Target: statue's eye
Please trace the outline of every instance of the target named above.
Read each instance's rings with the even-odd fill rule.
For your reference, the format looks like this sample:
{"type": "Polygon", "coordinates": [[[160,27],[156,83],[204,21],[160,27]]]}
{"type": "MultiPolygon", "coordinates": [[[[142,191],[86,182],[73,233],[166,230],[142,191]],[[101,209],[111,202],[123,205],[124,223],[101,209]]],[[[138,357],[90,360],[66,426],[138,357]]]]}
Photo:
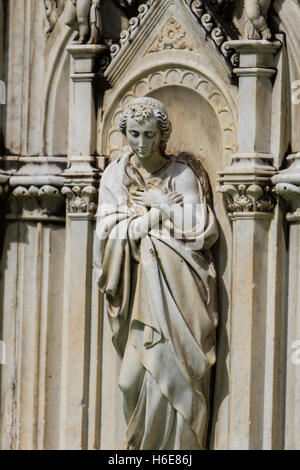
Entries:
{"type": "Polygon", "coordinates": [[[154,137],[155,133],[150,131],[146,133],[146,137],[150,138],[154,137]]]}
{"type": "Polygon", "coordinates": [[[130,133],[134,138],[135,136],[135,138],[139,136],[139,132],[132,130],[131,129],[130,133]]]}

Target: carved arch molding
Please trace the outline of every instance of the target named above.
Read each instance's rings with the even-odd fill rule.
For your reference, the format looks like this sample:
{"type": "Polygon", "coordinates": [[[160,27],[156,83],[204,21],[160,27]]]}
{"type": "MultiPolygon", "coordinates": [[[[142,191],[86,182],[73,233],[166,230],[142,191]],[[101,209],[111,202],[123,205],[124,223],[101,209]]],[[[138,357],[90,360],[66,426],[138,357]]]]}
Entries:
{"type": "Polygon", "coordinates": [[[215,77],[204,69],[197,69],[186,65],[173,63],[165,65],[164,69],[156,67],[145,71],[143,75],[132,79],[119,90],[106,111],[102,125],[101,144],[101,154],[108,154],[108,148],[112,159],[117,158],[122,146],[122,136],[118,127],[118,119],[128,103],[133,99],[143,96],[151,95],[154,92],[167,87],[174,86],[185,88],[190,90],[198,94],[211,106],[218,120],[222,135],[223,155],[223,164],[229,162],[232,155],[236,153],[237,145],[237,124],[235,104],[229,95],[223,91],[222,86],[215,77]]]}
{"type": "MultiPolygon", "coordinates": [[[[228,299],[230,295],[230,265],[229,261],[231,254],[232,236],[227,214],[223,205],[221,195],[215,193],[217,172],[230,164],[231,157],[237,152],[237,109],[234,85],[225,84],[224,80],[201,64],[195,64],[192,52],[184,51],[185,59],[181,51],[175,50],[172,59],[167,62],[163,52],[153,52],[148,60],[143,58],[143,69],[136,68],[132,74],[125,75],[120,85],[106,94],[104,101],[104,112],[101,130],[99,150],[101,155],[110,155],[112,159],[117,158],[122,147],[125,143],[123,137],[118,128],[118,122],[120,115],[131,100],[144,96],[155,96],[155,93],[172,88],[178,87],[181,91],[189,91],[192,96],[198,95],[202,100],[194,99],[195,105],[204,100],[218,128],[215,132],[215,139],[220,139],[220,154],[210,152],[209,157],[215,160],[211,167],[201,160],[208,174],[214,198],[214,209],[222,231],[215,254],[221,267],[218,273],[219,279],[219,294],[221,299],[228,299]]],[[[223,301],[219,311],[222,318],[227,318],[227,302],[223,301]]],[[[117,386],[105,382],[103,386],[107,395],[111,396],[111,388],[117,386]]],[[[193,122],[193,132],[197,133],[197,124],[193,122]]],[[[227,356],[226,346],[223,350],[224,357],[227,356]]],[[[104,346],[104,355],[109,354],[104,346]]],[[[177,110],[180,111],[180,103],[177,110]]]]}

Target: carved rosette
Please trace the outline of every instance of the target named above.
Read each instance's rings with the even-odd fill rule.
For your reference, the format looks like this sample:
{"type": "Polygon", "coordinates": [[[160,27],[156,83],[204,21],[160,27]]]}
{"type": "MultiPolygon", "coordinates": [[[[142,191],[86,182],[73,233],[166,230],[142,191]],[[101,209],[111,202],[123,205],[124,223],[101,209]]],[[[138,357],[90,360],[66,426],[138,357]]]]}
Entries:
{"type": "Polygon", "coordinates": [[[9,208],[8,213],[6,216],[7,219],[26,220],[48,221],[59,222],[64,222],[65,219],[64,214],[64,199],[61,194],[59,188],[51,185],[45,185],[40,187],[32,185],[28,187],[24,186],[18,186],[11,189],[11,192],[8,198],[8,204],[9,208]]]}
{"type": "Polygon", "coordinates": [[[66,197],[67,205],[67,209],[69,216],[76,215],[94,216],[97,208],[97,190],[95,186],[89,185],[78,185],[72,186],[64,186],[62,189],[62,195],[66,197]]]}
{"type": "Polygon", "coordinates": [[[168,21],[163,29],[159,35],[150,47],[147,53],[157,52],[165,50],[175,49],[182,50],[193,50],[192,45],[184,29],[173,16],[168,20],[168,21]]]}
{"type": "Polygon", "coordinates": [[[272,213],[276,204],[276,200],[274,196],[271,186],[254,183],[252,184],[225,184],[217,188],[218,192],[222,193],[224,197],[228,213],[232,216],[238,213],[272,213]]]}

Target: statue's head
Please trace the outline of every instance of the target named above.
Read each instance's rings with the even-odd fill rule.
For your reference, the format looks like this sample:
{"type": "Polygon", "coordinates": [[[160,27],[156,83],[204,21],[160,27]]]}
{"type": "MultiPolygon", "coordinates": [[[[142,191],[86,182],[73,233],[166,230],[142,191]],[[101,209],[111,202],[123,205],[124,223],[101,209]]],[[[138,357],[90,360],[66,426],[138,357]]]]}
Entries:
{"type": "Polygon", "coordinates": [[[148,158],[159,148],[162,155],[165,155],[167,143],[170,137],[172,126],[169,120],[167,112],[164,106],[159,100],[147,97],[136,99],[130,102],[125,111],[121,116],[119,122],[119,127],[122,133],[126,136],[129,143],[135,153],[141,158],[148,158]]]}

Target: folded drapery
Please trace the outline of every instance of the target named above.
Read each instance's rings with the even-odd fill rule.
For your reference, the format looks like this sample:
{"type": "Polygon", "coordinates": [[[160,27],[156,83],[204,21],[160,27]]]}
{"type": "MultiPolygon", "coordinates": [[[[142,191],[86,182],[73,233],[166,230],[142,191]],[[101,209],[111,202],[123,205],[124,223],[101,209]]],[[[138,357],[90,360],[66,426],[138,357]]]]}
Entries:
{"type": "MultiPolygon", "coordinates": [[[[106,295],[114,345],[122,357],[122,365],[119,384],[123,394],[125,415],[128,427],[124,444],[125,449],[204,449],[208,417],[208,403],[210,370],[215,361],[215,331],[217,324],[216,297],[216,276],[209,249],[218,236],[215,218],[207,203],[200,179],[189,163],[180,158],[168,156],[166,166],[152,178],[145,180],[139,172],[130,153],[125,153],[119,160],[110,164],[102,176],[99,200],[95,254],[99,287],[106,295]],[[133,224],[137,224],[147,209],[133,202],[130,195],[137,187],[158,187],[166,192],[171,191],[181,193],[181,184],[188,178],[197,193],[193,195],[193,226],[185,230],[185,226],[176,226],[176,220],[160,220],[139,240],[131,237],[133,224]]],[[[191,205],[191,200],[183,194],[182,209],[191,205]]]]}

